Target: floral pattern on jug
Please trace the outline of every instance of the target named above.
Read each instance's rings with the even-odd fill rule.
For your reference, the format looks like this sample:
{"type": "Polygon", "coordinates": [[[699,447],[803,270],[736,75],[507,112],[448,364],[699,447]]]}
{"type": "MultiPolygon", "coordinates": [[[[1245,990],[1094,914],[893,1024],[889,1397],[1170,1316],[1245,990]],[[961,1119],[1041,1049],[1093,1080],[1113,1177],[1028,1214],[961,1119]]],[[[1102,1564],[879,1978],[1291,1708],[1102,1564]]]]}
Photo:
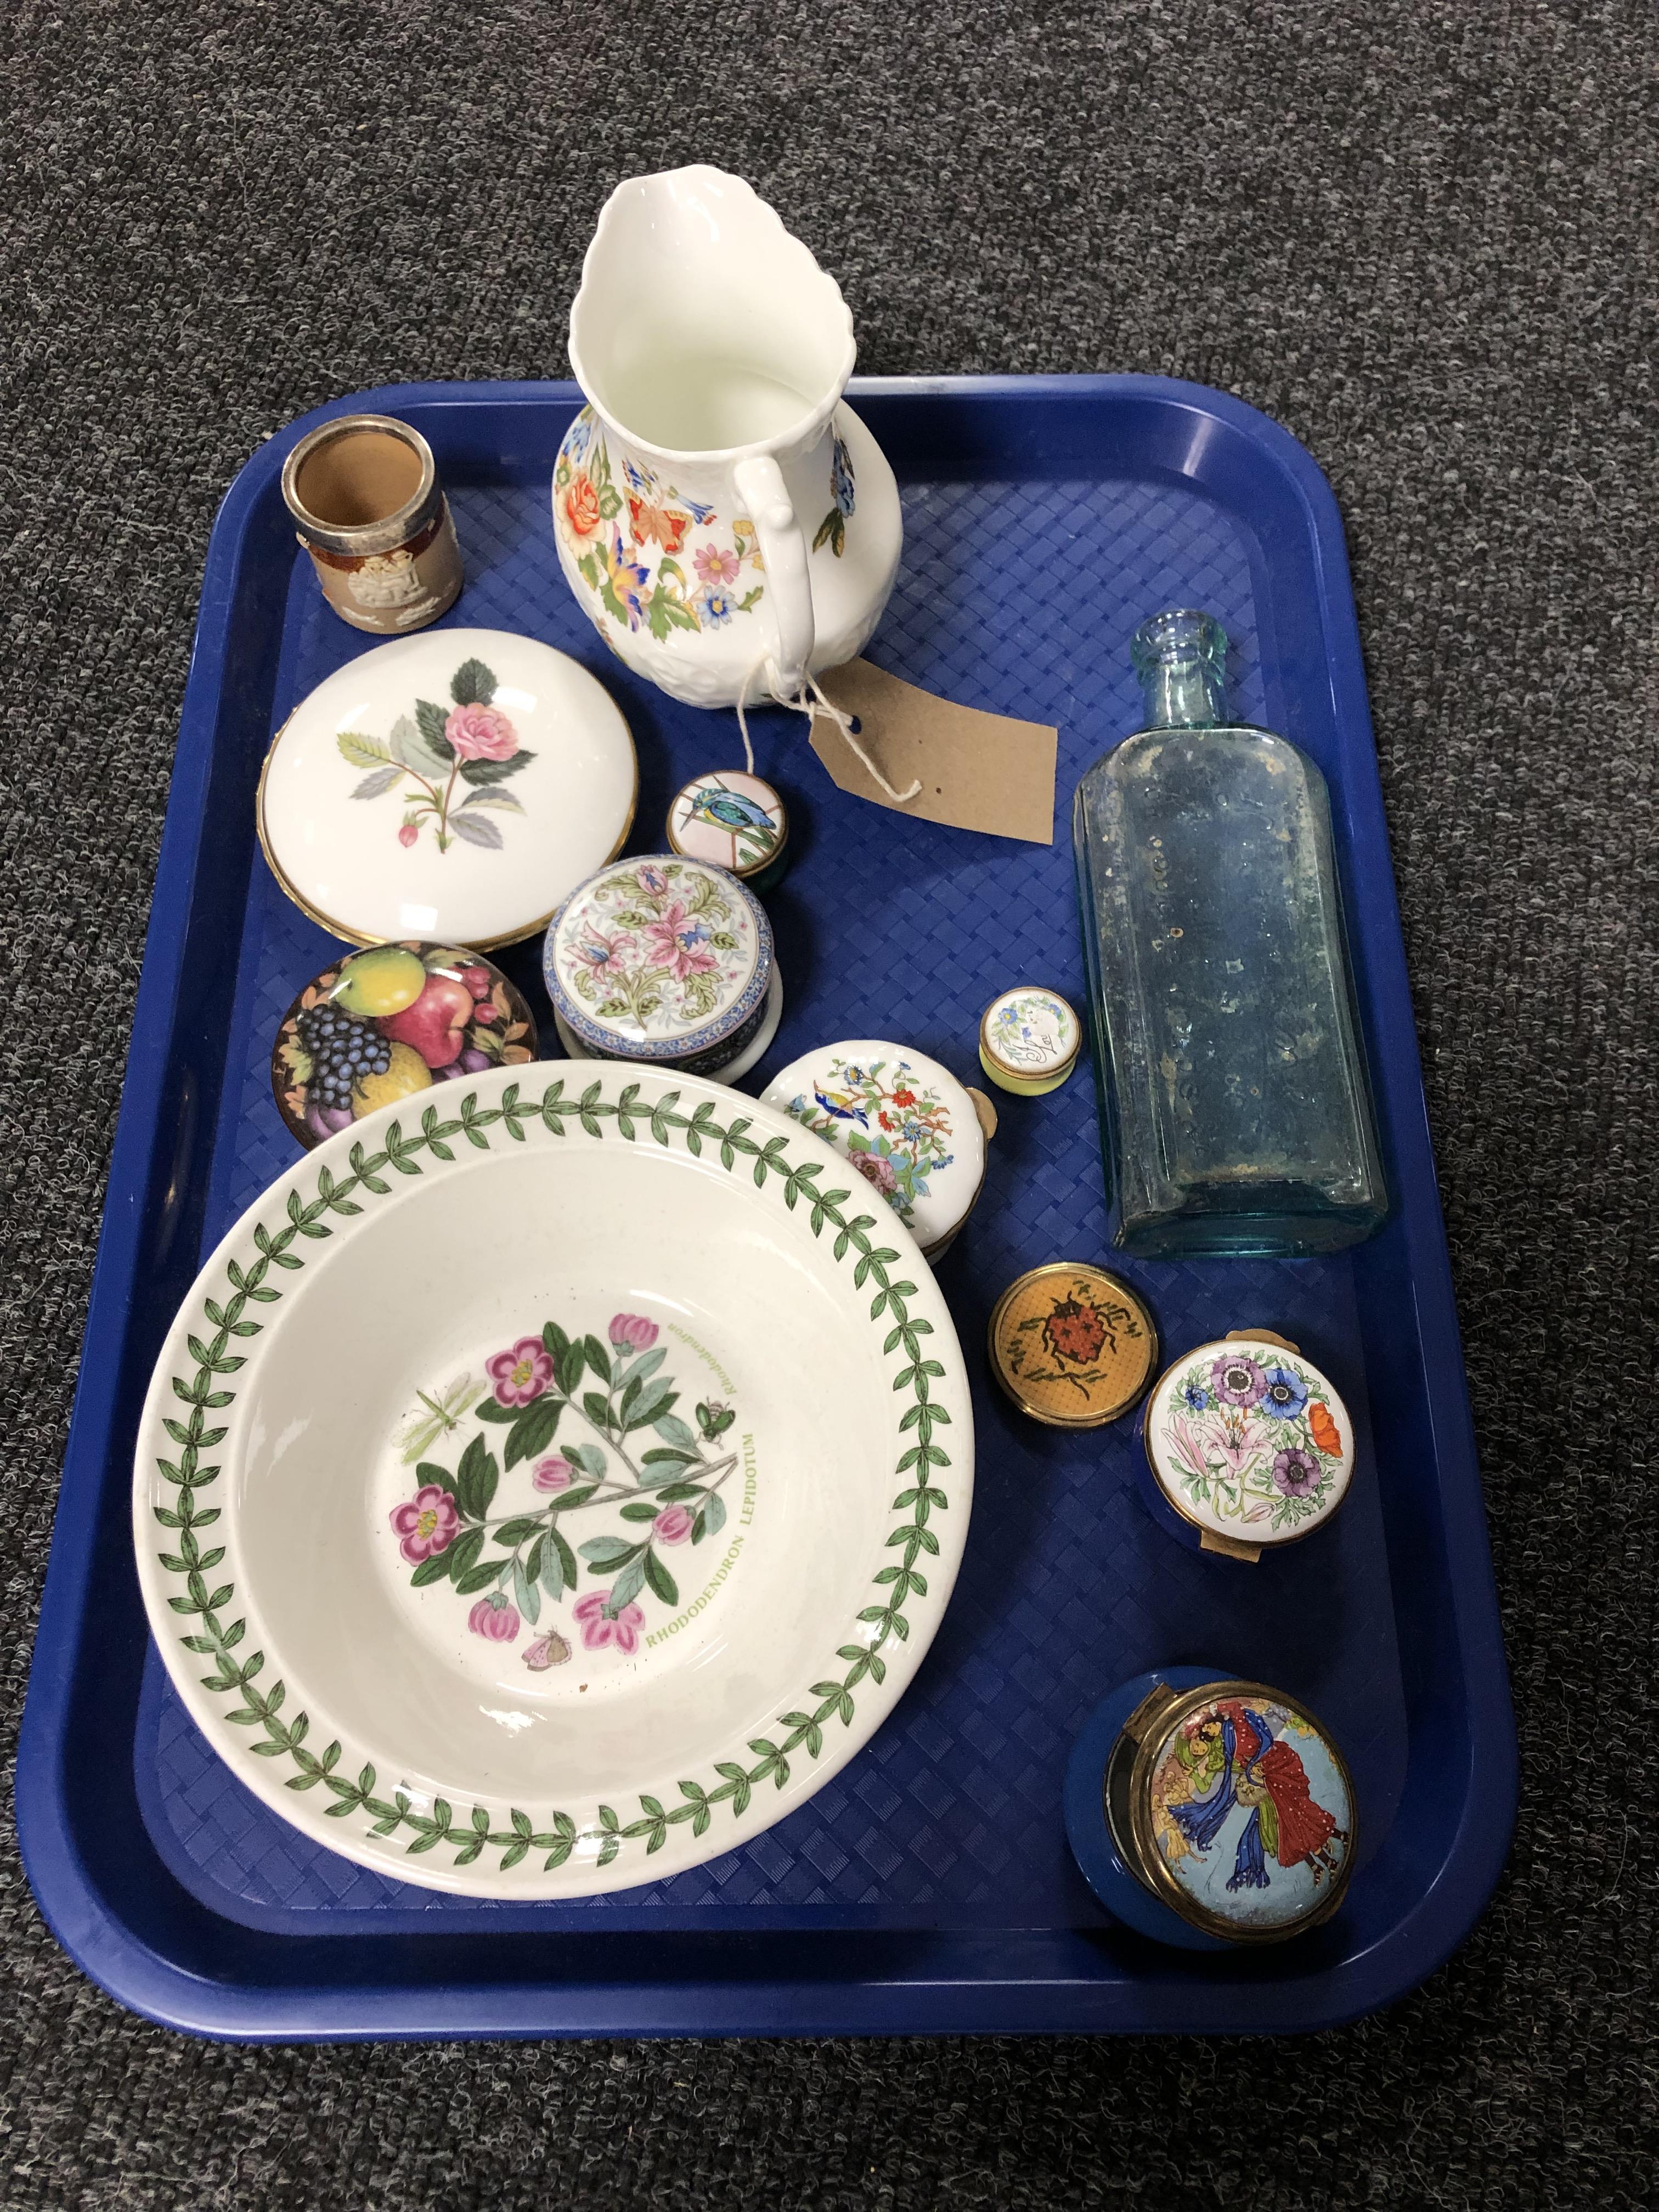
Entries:
{"type": "Polygon", "coordinates": [[[834,435],[831,473],[835,502],[811,539],[814,552],[827,544],[838,560],[845,550],[847,520],[855,513],[856,499],[855,480],[850,453],[839,431],[834,435]]]}
{"type": "Polygon", "coordinates": [[[764,568],[751,520],[740,516],[723,524],[713,507],[685,497],[652,471],[624,458],[621,486],[616,481],[605,436],[585,406],[573,422],[560,448],[554,480],[556,525],[580,574],[609,617],[633,632],[642,628],[660,642],[676,629],[700,632],[751,614],[764,595],[764,583],[750,578],[764,568]]]}
{"type": "Polygon", "coordinates": [[[439,1390],[423,1391],[397,1437],[402,1463],[413,1467],[413,1487],[387,1516],[412,1589],[442,1584],[453,1598],[468,1601],[466,1631],[488,1644],[517,1646],[525,1668],[537,1674],[568,1662],[574,1644],[632,1658],[641,1645],[647,1600],[672,1609],[681,1597],[672,1561],[721,1532],[727,1513],[720,1492],[740,1463],[724,1441],[738,1419],[732,1407],[709,1397],[686,1420],[655,1321],[621,1311],[611,1317],[605,1334],[569,1334],[550,1320],[485,1358],[483,1378],[466,1374],[439,1390]],[[543,1621],[544,1603],[568,1609],[562,1628],[543,1621]],[[596,1532],[578,1541],[580,1525],[596,1532]]]}

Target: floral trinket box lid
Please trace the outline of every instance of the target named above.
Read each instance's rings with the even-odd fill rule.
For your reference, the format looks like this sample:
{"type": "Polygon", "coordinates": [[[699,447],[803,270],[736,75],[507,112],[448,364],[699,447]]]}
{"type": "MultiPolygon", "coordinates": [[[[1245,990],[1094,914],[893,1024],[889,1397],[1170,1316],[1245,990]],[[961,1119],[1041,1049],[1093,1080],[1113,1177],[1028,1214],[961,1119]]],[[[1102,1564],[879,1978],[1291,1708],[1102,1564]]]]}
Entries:
{"type": "Polygon", "coordinates": [[[574,886],[613,856],[629,833],[637,796],[637,767],[629,729],[604,686],[575,660],[532,638],[483,629],[440,629],[393,641],[352,659],[301,701],[272,740],[259,783],[258,826],[265,856],[286,894],[331,933],[362,945],[416,939],[483,950],[534,934],[574,886]]]}
{"type": "Polygon", "coordinates": [[[748,889],[724,869],[672,854],[618,861],[576,887],[556,914],[548,931],[544,952],[544,975],[556,1012],[582,1046],[599,1057],[651,1061],[705,1072],[732,1060],[753,1036],[765,1017],[775,967],[772,934],[764,910],[748,889]]]}
{"type": "Polygon", "coordinates": [[[1045,987],[1025,985],[1001,994],[986,1010],[980,1026],[980,1059],[987,1075],[1001,1088],[1018,1096],[1042,1096],[1060,1087],[1073,1072],[1082,1040],[1082,1026],[1073,1006],[1056,992],[1045,987]]]}
{"type": "Polygon", "coordinates": [[[891,1206],[929,1257],[941,1255],[972,1210],[985,1176],[988,1137],[995,1131],[995,1116],[989,1102],[964,1086],[936,1060],[888,1041],[860,1040],[829,1044],[802,1056],[782,1070],[763,1094],[763,1103],[785,1111],[836,1148],[891,1206]]]}
{"type": "Polygon", "coordinates": [[[1243,1330],[1194,1348],[1166,1369],[1146,1401],[1143,1437],[1158,1516],[1174,1516],[1173,1527],[1197,1548],[1247,1560],[1310,1534],[1331,1518],[1348,1492],[1355,1466],[1355,1432],[1348,1410],[1332,1383],[1294,1345],[1270,1332],[1243,1330]]]}

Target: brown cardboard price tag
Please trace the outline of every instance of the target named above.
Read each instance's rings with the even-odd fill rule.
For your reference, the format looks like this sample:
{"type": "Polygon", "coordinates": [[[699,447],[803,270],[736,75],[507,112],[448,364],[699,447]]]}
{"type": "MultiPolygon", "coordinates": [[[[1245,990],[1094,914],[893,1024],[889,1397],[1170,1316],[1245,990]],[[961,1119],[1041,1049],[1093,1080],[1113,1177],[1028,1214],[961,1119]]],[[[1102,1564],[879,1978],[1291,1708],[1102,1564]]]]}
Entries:
{"type": "Polygon", "coordinates": [[[859,740],[898,792],[921,782],[915,796],[898,803],[881,789],[835,721],[821,712],[813,718],[811,744],[839,788],[878,805],[944,824],[1044,844],[1053,843],[1057,728],[957,705],[917,688],[860,659],[820,677],[823,691],[839,709],[859,719],[859,740]]]}

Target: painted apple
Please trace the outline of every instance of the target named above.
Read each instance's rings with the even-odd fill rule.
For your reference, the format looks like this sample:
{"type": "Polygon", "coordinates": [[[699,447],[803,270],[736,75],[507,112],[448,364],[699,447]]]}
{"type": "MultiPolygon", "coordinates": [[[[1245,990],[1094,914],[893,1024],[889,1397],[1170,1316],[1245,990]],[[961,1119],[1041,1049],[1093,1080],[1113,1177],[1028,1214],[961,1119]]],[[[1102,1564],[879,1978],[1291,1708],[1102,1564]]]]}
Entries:
{"type": "Polygon", "coordinates": [[[418,1052],[429,1070],[445,1069],[458,1060],[464,1047],[465,1031],[475,1013],[474,1000],[465,984],[453,977],[440,973],[428,975],[420,995],[408,1007],[380,1018],[377,1025],[383,1035],[418,1052]]]}

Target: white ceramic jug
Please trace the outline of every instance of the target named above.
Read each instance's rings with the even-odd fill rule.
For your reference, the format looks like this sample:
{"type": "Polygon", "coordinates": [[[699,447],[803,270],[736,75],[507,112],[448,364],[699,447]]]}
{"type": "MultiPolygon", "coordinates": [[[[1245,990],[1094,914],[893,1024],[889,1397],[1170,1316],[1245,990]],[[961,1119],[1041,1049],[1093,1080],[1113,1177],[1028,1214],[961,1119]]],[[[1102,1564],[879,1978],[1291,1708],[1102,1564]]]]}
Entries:
{"type": "Polygon", "coordinates": [[[854,659],[872,633],[892,589],[902,537],[894,475],[867,429],[841,398],[856,356],[850,315],[836,283],[745,182],[699,164],[623,182],[604,207],[571,314],[569,358],[586,401],[561,444],[554,484],[555,532],[563,574],[602,635],[629,665],[678,698],[709,708],[799,694],[810,672],[854,659]]]}

